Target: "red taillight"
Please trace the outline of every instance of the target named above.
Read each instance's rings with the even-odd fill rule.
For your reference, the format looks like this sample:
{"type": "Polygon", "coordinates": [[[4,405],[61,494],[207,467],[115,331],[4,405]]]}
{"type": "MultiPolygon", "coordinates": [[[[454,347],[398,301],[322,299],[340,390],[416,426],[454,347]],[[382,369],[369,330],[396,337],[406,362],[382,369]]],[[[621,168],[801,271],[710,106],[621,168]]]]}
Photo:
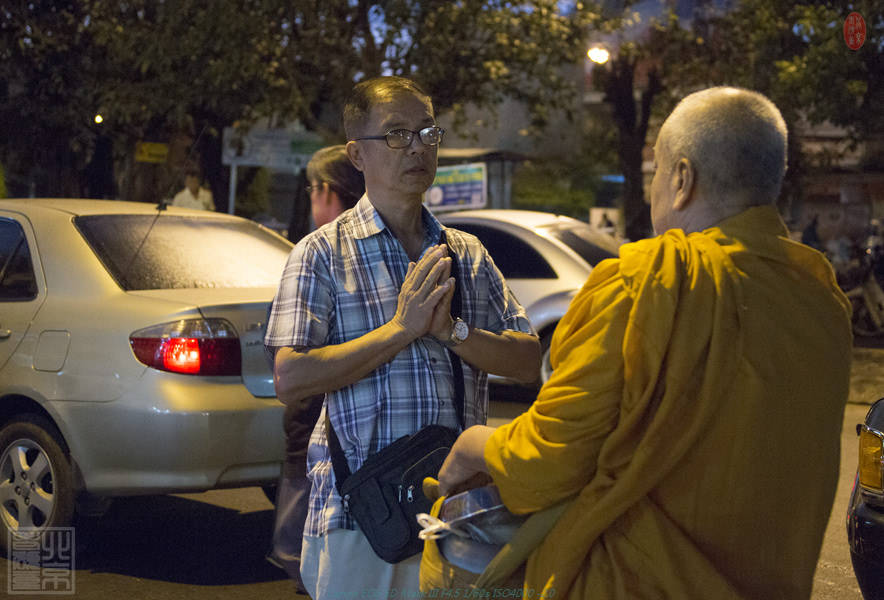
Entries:
{"type": "Polygon", "coordinates": [[[153,368],[177,373],[201,375],[241,375],[241,353],[239,340],[233,327],[224,319],[192,319],[159,325],[134,332],[130,337],[130,343],[137,360],[153,368]]]}
{"type": "Polygon", "coordinates": [[[198,340],[191,338],[174,338],[165,344],[163,355],[163,361],[164,367],[168,370],[178,372],[194,374],[198,374],[200,369],[200,350],[198,340]]]}

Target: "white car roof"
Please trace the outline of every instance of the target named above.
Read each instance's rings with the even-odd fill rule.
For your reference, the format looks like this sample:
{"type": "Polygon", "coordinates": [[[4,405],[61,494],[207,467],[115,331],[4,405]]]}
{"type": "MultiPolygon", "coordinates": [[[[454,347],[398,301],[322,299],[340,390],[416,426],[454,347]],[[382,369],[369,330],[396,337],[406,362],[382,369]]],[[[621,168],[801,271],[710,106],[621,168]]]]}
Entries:
{"type": "MultiPolygon", "coordinates": [[[[0,199],[0,208],[25,211],[30,207],[36,207],[64,212],[77,216],[84,215],[109,214],[153,214],[157,212],[157,203],[110,200],[63,198],[16,198],[14,199],[0,199]]],[[[171,214],[185,215],[189,214],[227,218],[238,218],[224,213],[170,206],[165,209],[171,214]]]]}
{"type": "Polygon", "coordinates": [[[441,212],[435,215],[443,222],[447,218],[466,218],[489,219],[501,221],[529,228],[534,228],[564,221],[575,221],[571,217],[545,212],[515,209],[479,209],[448,212],[441,212]]]}

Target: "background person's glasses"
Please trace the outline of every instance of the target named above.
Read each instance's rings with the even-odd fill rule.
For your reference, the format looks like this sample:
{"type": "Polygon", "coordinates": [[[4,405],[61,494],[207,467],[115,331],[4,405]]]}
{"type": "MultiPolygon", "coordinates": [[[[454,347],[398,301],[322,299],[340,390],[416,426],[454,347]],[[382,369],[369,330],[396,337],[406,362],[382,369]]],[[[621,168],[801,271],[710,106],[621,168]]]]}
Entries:
{"type": "Polygon", "coordinates": [[[354,141],[367,140],[385,140],[387,145],[393,149],[402,149],[410,146],[416,133],[419,137],[420,141],[425,145],[430,146],[434,146],[441,143],[445,130],[438,126],[429,126],[416,131],[405,129],[395,129],[388,131],[385,135],[377,136],[367,136],[353,139],[354,141]]]}
{"type": "Polygon", "coordinates": [[[311,195],[313,191],[321,193],[326,185],[340,196],[358,200],[358,196],[343,187],[331,182],[321,182],[315,185],[311,184],[304,187],[307,195],[311,195]]]}

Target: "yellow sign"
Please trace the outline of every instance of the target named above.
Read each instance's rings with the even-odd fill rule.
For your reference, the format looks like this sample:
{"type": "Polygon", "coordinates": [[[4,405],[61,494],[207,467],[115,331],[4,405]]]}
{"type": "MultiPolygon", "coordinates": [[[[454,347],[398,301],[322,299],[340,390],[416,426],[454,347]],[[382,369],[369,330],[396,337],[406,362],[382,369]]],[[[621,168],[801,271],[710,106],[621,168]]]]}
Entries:
{"type": "Polygon", "coordinates": [[[146,142],[137,142],[136,147],[135,158],[136,162],[157,163],[166,163],[169,151],[169,145],[164,143],[146,142]]]}

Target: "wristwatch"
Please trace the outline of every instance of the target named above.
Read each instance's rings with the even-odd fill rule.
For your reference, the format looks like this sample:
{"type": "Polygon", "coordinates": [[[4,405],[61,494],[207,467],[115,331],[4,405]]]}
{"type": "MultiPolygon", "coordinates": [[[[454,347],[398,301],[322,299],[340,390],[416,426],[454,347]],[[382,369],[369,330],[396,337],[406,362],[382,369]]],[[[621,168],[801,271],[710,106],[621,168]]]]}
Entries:
{"type": "Polygon", "coordinates": [[[448,347],[458,345],[464,342],[467,338],[469,334],[469,326],[459,317],[454,320],[453,327],[447,343],[448,347]]]}

